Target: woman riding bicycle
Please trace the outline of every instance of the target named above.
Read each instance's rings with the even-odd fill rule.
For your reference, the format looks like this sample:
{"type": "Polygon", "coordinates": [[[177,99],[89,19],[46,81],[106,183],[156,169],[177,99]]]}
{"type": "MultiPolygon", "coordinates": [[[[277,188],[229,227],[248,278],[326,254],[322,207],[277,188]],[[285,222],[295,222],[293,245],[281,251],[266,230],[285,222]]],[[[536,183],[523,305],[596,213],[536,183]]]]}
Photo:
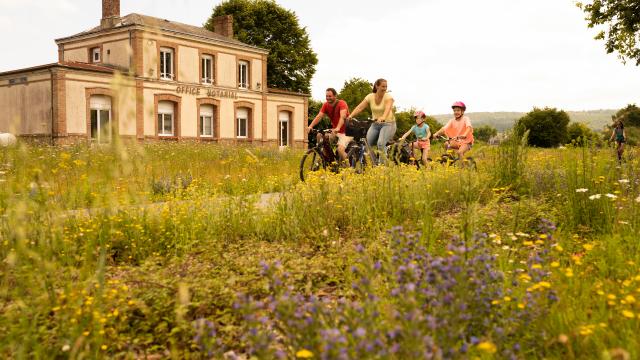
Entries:
{"type": "Polygon", "coordinates": [[[466,110],[466,106],[462,101],[457,101],[452,106],[454,114],[454,118],[448,121],[446,125],[435,133],[433,137],[437,137],[444,133],[449,138],[445,143],[446,147],[456,150],[460,158],[462,158],[466,152],[470,150],[474,142],[473,129],[470,120],[464,113],[466,110]]]}
{"type": "Polygon", "coordinates": [[[426,115],[423,111],[415,111],[414,117],[416,124],[409,129],[401,138],[403,142],[409,135],[412,131],[416,137],[416,142],[411,143],[411,148],[413,153],[413,149],[421,149],[422,153],[422,162],[426,167],[428,159],[428,155],[430,148],[430,141],[431,133],[428,124],[425,123],[426,115]]]}
{"type": "Polygon", "coordinates": [[[617,151],[618,161],[621,161],[623,153],[624,148],[624,144],[626,141],[626,133],[624,129],[624,126],[621,120],[617,120],[609,141],[611,141],[615,138],[616,143],[617,147],[617,151]]]}
{"type": "Polygon", "coordinates": [[[394,137],[396,130],[396,121],[393,107],[394,99],[387,91],[387,81],[383,78],[376,80],[373,86],[372,93],[368,94],[356,108],[352,112],[350,117],[354,118],[368,106],[371,110],[372,116],[375,121],[371,126],[367,132],[367,140],[370,145],[376,144],[380,152],[386,157],[386,144],[394,137]]]}

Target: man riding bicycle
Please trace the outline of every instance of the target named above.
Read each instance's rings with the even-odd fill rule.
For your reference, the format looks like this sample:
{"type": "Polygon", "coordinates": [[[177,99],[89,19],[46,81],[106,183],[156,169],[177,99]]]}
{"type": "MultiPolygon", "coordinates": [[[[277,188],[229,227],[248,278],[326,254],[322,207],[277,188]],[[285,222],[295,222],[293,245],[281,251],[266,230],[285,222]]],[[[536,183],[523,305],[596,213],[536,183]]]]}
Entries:
{"type": "Polygon", "coordinates": [[[330,118],[332,126],[332,132],[330,136],[330,140],[333,144],[337,141],[337,153],[341,160],[347,160],[346,147],[353,138],[345,135],[345,120],[350,112],[347,103],[343,100],[337,100],[337,91],[333,88],[328,88],[326,91],[326,101],[317,115],[313,120],[307,129],[307,133],[326,115],[330,118]]]}
{"type": "Polygon", "coordinates": [[[466,106],[462,101],[457,101],[452,106],[454,114],[454,118],[448,121],[448,123],[434,134],[436,138],[443,133],[449,138],[445,143],[445,147],[456,150],[460,158],[462,158],[466,152],[470,150],[474,142],[473,129],[470,120],[464,113],[466,110],[466,106]]]}

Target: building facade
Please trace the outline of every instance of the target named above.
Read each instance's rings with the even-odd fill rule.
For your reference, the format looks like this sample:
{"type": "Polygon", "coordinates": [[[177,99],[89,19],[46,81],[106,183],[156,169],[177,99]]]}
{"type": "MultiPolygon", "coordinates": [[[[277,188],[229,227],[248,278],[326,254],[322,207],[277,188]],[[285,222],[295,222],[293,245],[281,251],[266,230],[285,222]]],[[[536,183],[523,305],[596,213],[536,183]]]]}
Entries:
{"type": "Polygon", "coordinates": [[[57,143],[65,143],[81,141],[108,142],[115,136],[140,140],[194,140],[227,143],[251,143],[280,146],[303,146],[307,119],[308,95],[266,87],[268,51],[236,41],[233,37],[233,19],[229,16],[215,18],[214,33],[203,28],[132,13],[121,18],[119,0],[102,0],[103,14],[100,26],[78,34],[56,40],[58,47],[58,63],[0,73],[0,132],[12,132],[22,137],[57,143]]]}

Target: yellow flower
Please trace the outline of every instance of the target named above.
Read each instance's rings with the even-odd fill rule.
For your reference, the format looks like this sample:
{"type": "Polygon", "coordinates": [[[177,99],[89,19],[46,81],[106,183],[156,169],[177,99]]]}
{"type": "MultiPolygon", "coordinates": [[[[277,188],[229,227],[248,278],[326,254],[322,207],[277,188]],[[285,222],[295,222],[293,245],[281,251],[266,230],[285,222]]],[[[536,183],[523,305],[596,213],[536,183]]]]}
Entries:
{"type": "Polygon", "coordinates": [[[622,314],[625,318],[628,318],[632,319],[636,317],[636,315],[631,311],[627,310],[624,310],[623,309],[622,314]]]}
{"type": "Polygon", "coordinates": [[[556,268],[560,266],[559,262],[555,261],[550,264],[552,266],[550,267],[556,268]]]}
{"type": "Polygon", "coordinates": [[[491,342],[489,341],[482,341],[484,342],[480,342],[477,346],[479,350],[492,354],[496,352],[497,350],[496,346],[491,342]]]}
{"type": "Polygon", "coordinates": [[[107,346],[106,345],[102,345],[101,348],[101,350],[104,350],[102,351],[107,350],[107,346]]]}
{"type": "Polygon", "coordinates": [[[306,349],[302,349],[297,352],[296,353],[296,357],[306,359],[311,358],[313,357],[313,353],[310,351],[306,349]]]}
{"type": "Polygon", "coordinates": [[[632,295],[628,295],[625,297],[625,301],[629,304],[633,304],[637,301],[636,300],[632,295]]]}
{"type": "Polygon", "coordinates": [[[594,244],[584,244],[583,247],[586,251],[588,251],[592,250],[594,246],[592,245],[594,244]]]}

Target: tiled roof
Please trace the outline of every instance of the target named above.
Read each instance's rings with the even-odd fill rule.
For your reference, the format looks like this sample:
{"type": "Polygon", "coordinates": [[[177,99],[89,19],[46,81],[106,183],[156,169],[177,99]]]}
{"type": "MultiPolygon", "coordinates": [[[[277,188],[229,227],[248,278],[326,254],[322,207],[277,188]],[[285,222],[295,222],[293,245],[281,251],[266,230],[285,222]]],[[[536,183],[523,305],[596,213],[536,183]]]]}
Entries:
{"type": "Polygon", "coordinates": [[[246,44],[235,39],[224,36],[210,31],[202,27],[195,26],[144,15],[133,13],[120,18],[120,20],[113,28],[105,29],[101,25],[88,30],[68,37],[58,39],[55,41],[62,41],[81,36],[97,33],[104,31],[132,26],[141,26],[146,28],[157,29],[180,34],[189,35],[211,40],[232,44],[239,46],[247,47],[264,52],[267,50],[246,44]]]}

